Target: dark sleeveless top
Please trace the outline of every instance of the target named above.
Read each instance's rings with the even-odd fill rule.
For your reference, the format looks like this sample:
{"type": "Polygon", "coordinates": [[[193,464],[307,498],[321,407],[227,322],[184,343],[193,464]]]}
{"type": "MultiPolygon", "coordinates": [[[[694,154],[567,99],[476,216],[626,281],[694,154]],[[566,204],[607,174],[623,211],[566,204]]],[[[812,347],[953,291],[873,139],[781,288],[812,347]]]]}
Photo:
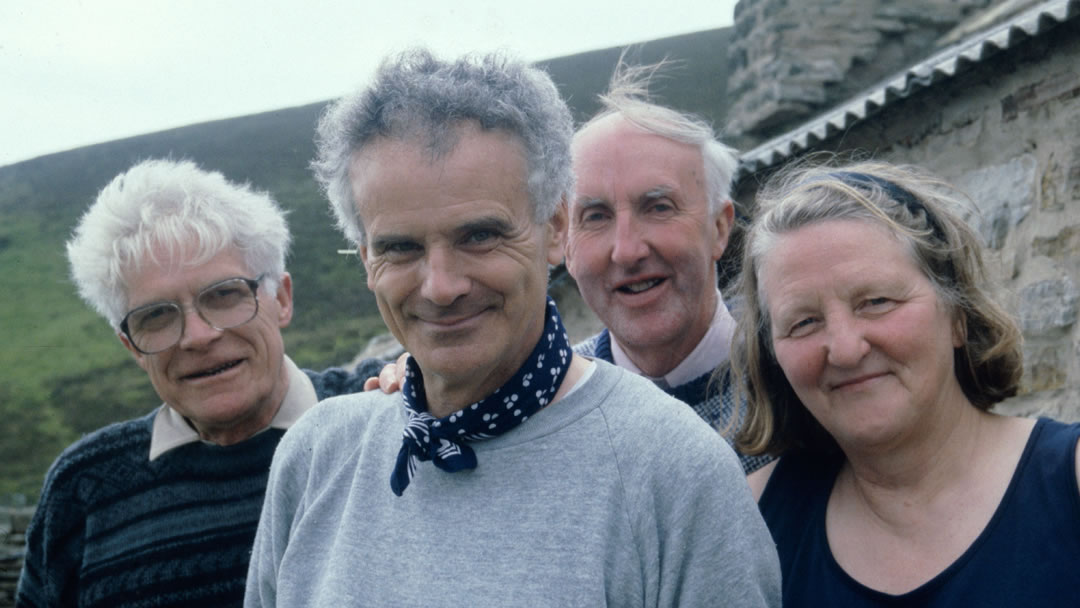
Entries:
{"type": "Polygon", "coordinates": [[[809,458],[796,453],[781,457],[758,504],[778,547],[783,581],[783,606],[807,606],[854,607],[863,606],[980,607],[1080,606],[1080,494],[1076,474],[1076,448],[1080,432],[1080,424],[1064,424],[1047,419],[1037,420],[1006,493],[988,525],[957,560],[925,584],[903,595],[895,596],[870,589],[851,578],[834,559],[826,538],[825,513],[830,493],[843,462],[843,455],[809,458]]]}

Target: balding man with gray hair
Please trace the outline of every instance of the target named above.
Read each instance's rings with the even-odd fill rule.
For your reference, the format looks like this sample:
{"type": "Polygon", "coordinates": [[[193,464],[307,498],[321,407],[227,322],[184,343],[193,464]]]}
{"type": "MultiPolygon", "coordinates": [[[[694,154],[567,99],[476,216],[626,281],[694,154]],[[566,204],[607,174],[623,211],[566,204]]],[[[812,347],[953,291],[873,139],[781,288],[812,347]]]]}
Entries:
{"type": "MultiPolygon", "coordinates": [[[[699,118],[653,103],[648,98],[648,78],[659,66],[629,66],[620,61],[608,92],[600,97],[603,109],[577,131],[572,144],[578,191],[571,201],[566,265],[588,306],[606,326],[604,330],[576,346],[577,353],[599,358],[649,378],[669,394],[688,404],[700,417],[717,429],[733,431],[739,425],[740,410],[728,377],[711,383],[712,370],[727,361],[735,323],[719,290],[716,264],[724,252],[733,226],[734,210],[728,189],[737,166],[735,151],[717,140],[711,127],[699,118]]],[[[767,456],[739,456],[747,474],[771,460],[767,456]]]]}

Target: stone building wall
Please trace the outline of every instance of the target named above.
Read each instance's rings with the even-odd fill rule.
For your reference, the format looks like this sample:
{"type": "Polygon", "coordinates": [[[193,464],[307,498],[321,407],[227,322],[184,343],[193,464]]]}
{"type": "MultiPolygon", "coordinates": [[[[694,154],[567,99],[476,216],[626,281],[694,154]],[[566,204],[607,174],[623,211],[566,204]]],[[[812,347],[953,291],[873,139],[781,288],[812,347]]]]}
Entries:
{"type": "MultiPolygon", "coordinates": [[[[1022,415],[1047,415],[1068,421],[1080,421],[1080,324],[1076,323],[1080,306],[1080,19],[1073,18],[1032,39],[973,66],[953,78],[935,84],[889,106],[816,149],[835,152],[866,151],[883,160],[922,165],[965,190],[979,208],[971,219],[989,246],[991,267],[1002,284],[1002,299],[1017,316],[1024,333],[1025,371],[1020,395],[999,406],[997,410],[1022,415]]],[[[741,180],[737,198],[744,203],[751,202],[759,175],[741,180]]]]}
{"type": "Polygon", "coordinates": [[[751,140],[778,132],[926,56],[940,38],[965,18],[991,4],[994,0],[739,0],[734,13],[735,36],[728,49],[731,73],[726,92],[733,101],[727,117],[727,133],[742,148],[751,140]]]}

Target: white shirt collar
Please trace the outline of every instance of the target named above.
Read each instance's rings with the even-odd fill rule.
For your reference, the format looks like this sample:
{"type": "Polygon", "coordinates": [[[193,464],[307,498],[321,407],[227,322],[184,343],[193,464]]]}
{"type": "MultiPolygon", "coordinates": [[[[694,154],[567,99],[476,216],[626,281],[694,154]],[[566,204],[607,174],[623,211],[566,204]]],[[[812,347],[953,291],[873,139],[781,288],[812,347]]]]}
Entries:
{"type": "MultiPolygon", "coordinates": [[[[667,374],[660,378],[648,377],[654,381],[660,381],[670,387],[676,387],[691,381],[711,371],[722,362],[729,358],[731,342],[734,335],[736,323],[726,306],[719,290],[717,290],[717,305],[709,329],[691,353],[667,374]]],[[[615,364],[639,375],[645,375],[632,361],[612,335],[611,343],[612,357],[615,364]]]]}
{"type": "MultiPolygon", "coordinates": [[[[289,387],[283,402],[267,428],[287,429],[318,401],[316,392],[311,381],[288,356],[284,356],[284,364],[289,381],[289,387]]],[[[184,417],[167,404],[161,404],[154,418],[148,459],[152,461],[169,451],[178,447],[201,440],[196,430],[188,423],[184,417]]]]}

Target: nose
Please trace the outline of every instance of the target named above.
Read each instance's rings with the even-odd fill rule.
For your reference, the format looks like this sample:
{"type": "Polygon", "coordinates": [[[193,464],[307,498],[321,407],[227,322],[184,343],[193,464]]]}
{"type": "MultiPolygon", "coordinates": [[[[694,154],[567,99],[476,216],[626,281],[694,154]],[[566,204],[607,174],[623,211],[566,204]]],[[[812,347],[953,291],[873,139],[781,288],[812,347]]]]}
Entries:
{"type": "Polygon", "coordinates": [[[194,307],[189,307],[184,309],[184,322],[183,331],[179,343],[180,347],[184,349],[198,349],[203,348],[218,338],[223,332],[211,326],[205,321],[194,307]]]}
{"type": "Polygon", "coordinates": [[[427,258],[422,270],[423,274],[420,295],[427,300],[438,306],[449,306],[458,298],[468,292],[470,285],[470,281],[462,271],[461,264],[451,252],[442,247],[434,247],[428,250],[427,258]]]}
{"type": "Polygon", "coordinates": [[[649,249],[640,226],[632,214],[616,215],[614,241],[611,256],[612,261],[618,265],[630,267],[648,256],[649,249]]]}
{"type": "Polygon", "coordinates": [[[837,315],[827,321],[826,326],[827,338],[826,342],[827,360],[830,365],[843,368],[856,367],[870,351],[870,346],[858,321],[847,315],[837,315]]]}

